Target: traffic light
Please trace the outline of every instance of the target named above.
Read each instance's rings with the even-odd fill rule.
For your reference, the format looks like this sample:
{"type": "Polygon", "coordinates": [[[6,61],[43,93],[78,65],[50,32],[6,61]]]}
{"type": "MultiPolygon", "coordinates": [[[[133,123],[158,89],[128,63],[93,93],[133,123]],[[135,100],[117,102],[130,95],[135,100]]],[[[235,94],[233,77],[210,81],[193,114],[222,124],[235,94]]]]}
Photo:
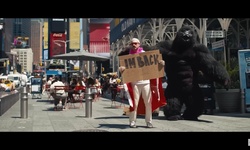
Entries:
{"type": "Polygon", "coordinates": [[[40,62],[39,65],[42,66],[43,66],[43,62],[40,62]]]}
{"type": "Polygon", "coordinates": [[[104,67],[100,68],[102,69],[102,73],[105,69],[104,67]]]}

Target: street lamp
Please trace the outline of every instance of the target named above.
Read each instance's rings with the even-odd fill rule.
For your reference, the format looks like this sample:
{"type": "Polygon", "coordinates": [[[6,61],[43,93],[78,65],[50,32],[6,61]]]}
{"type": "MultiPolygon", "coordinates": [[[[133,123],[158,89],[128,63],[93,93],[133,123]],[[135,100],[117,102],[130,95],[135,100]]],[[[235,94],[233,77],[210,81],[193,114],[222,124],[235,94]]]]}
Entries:
{"type": "MultiPolygon", "coordinates": [[[[53,40],[53,43],[58,46],[61,47],[62,47],[62,42],[64,45],[64,53],[66,53],[67,43],[68,42],[70,41],[68,39],[67,41],[61,40],[53,40]]],[[[63,64],[65,66],[64,70],[67,71],[67,66],[68,66],[66,62],[67,62],[66,59],[65,61],[60,61],[61,63],[60,64],[61,64],[63,63],[61,62],[65,62],[63,64]]],[[[53,60],[51,60],[51,63],[53,63],[53,60]]],[[[60,53],[62,53],[61,51],[60,53]]]]}
{"type": "Polygon", "coordinates": [[[68,47],[68,43],[72,41],[76,41],[75,44],[77,41],[77,39],[72,39],[74,40],[66,40],[68,41],[60,40],[55,40],[53,41],[56,45],[61,46],[63,45],[59,43],[64,43],[65,45],[65,53],[67,53],[66,48],[68,47]]]}
{"type": "MultiPolygon", "coordinates": [[[[73,40],[65,40],[67,41],[61,40],[56,40],[52,41],[55,43],[53,44],[57,44],[56,45],[61,47],[62,46],[62,42],[65,46],[65,51],[63,52],[67,53],[67,49],[68,45],[69,42],[73,41],[77,42],[79,40],[75,39],[71,39],[73,40]]],[[[66,59],[64,62],[65,67],[65,71],[67,71],[67,67],[70,65],[68,65],[69,63],[66,59]]]]}

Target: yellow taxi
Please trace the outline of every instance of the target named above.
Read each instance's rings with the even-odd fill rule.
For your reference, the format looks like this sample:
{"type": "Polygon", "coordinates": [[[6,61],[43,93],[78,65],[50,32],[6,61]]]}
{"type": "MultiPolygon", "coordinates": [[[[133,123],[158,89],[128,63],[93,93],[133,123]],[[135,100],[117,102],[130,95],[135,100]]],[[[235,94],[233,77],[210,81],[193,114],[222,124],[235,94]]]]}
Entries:
{"type": "Polygon", "coordinates": [[[11,87],[15,87],[13,81],[8,79],[3,82],[3,83],[7,85],[11,90],[13,88],[11,87]]]}
{"type": "Polygon", "coordinates": [[[8,79],[1,79],[3,78],[0,79],[2,84],[3,82],[11,91],[15,89],[15,85],[13,81],[8,79]]]}

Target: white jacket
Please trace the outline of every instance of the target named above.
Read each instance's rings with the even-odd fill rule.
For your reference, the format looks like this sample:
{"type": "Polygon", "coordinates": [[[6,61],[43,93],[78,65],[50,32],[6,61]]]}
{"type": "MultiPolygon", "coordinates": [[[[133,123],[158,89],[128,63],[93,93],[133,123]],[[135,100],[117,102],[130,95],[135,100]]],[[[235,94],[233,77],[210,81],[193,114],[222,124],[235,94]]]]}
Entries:
{"type": "Polygon", "coordinates": [[[55,87],[58,86],[65,86],[65,84],[64,83],[60,81],[57,81],[53,83],[50,87],[50,93],[63,94],[65,93],[65,90],[64,89],[60,90],[55,90],[55,87]]]}

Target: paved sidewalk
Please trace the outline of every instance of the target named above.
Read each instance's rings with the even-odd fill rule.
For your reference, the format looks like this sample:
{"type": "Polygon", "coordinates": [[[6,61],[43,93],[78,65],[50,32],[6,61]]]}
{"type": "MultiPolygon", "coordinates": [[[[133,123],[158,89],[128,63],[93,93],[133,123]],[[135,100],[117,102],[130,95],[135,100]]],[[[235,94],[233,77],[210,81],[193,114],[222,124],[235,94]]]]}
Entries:
{"type": "MultiPolygon", "coordinates": [[[[53,103],[47,100],[47,96],[43,95],[41,99],[33,99],[29,96],[28,103],[28,118],[21,118],[20,111],[20,100],[14,105],[4,114],[0,118],[0,131],[17,132],[29,131],[33,132],[77,132],[75,131],[84,132],[101,132],[105,131],[110,132],[209,132],[233,132],[237,131],[250,132],[250,114],[248,113],[243,114],[239,113],[216,113],[213,115],[202,115],[199,119],[199,121],[189,121],[185,120],[175,121],[171,121],[165,120],[163,113],[161,111],[158,117],[154,117],[153,122],[154,128],[146,128],[144,117],[138,117],[137,124],[137,128],[129,128],[128,123],[128,116],[123,116],[123,108],[117,107],[118,108],[111,107],[111,101],[106,98],[100,98],[100,100],[92,103],[92,117],[86,117],[85,112],[85,104],[83,101],[83,108],[68,109],[63,111],[53,111],[53,103]]],[[[121,103],[117,102],[119,107],[121,103]]],[[[121,106],[127,105],[126,103],[121,106]]]]}

